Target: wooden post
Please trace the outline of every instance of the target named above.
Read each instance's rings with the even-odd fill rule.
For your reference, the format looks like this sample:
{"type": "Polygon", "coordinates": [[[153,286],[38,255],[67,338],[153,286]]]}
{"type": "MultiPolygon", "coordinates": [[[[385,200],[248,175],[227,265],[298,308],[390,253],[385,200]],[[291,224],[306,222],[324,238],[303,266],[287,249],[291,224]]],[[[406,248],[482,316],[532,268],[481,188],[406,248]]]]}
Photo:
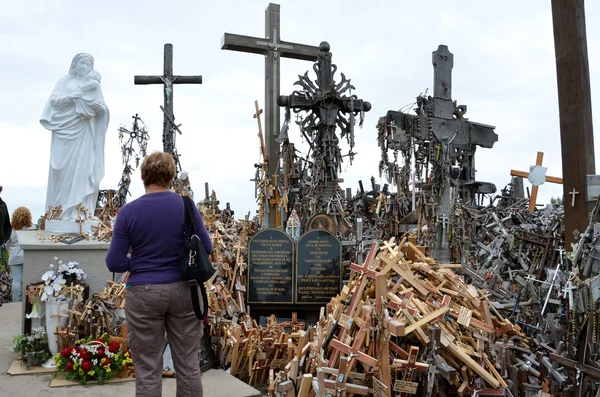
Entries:
{"type": "MultiPolygon", "coordinates": [[[[280,27],[280,5],[269,3],[265,13],[265,38],[254,37],[225,33],[222,40],[222,49],[250,53],[265,55],[265,144],[268,161],[268,178],[272,179],[278,168],[280,155],[279,146],[275,141],[280,131],[280,112],[277,102],[280,92],[280,58],[288,58],[316,62],[319,51],[319,47],[289,42],[281,40],[280,27]]],[[[267,226],[274,229],[276,220],[272,214],[278,214],[277,204],[270,202],[263,204],[270,207],[263,222],[267,226]]]]}
{"type": "MultiPolygon", "coordinates": [[[[584,0],[551,0],[552,9],[559,104],[561,146],[563,178],[563,197],[567,198],[572,190],[586,192],[586,174],[595,174],[595,160],[589,72],[584,5],[584,0]]],[[[587,203],[582,195],[574,200],[574,206],[564,205],[566,249],[570,251],[575,231],[583,233],[589,224],[589,214],[592,210],[594,203],[587,203]]]]}

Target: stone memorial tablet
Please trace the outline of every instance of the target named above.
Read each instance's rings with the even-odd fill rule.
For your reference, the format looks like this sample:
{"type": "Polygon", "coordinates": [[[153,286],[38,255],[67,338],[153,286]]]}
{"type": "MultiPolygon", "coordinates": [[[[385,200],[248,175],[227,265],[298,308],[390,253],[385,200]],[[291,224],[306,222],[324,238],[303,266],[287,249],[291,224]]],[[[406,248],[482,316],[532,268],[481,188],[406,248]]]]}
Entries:
{"type": "Polygon", "coordinates": [[[256,234],[249,243],[248,260],[248,303],[293,304],[293,256],[294,244],[291,238],[283,232],[275,229],[265,229],[256,234]]]}
{"type": "Polygon", "coordinates": [[[328,302],[341,291],[342,280],[341,273],[341,242],[330,232],[326,230],[312,230],[303,235],[298,241],[297,246],[296,287],[295,293],[296,303],[311,304],[323,304],[328,302]]]}

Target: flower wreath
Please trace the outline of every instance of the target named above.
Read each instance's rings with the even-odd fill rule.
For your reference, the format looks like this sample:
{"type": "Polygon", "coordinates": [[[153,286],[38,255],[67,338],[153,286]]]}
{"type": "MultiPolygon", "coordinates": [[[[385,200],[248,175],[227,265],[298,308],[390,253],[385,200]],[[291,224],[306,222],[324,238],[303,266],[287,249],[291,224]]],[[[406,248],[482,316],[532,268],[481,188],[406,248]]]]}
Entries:
{"type": "Polygon", "coordinates": [[[97,380],[99,384],[103,384],[121,371],[124,366],[132,363],[131,354],[129,351],[123,353],[122,346],[117,342],[110,342],[108,334],[104,333],[99,339],[93,341],[91,337],[77,341],[75,347],[69,347],[64,349],[53,358],[58,368],[57,374],[65,374],[66,379],[71,380],[75,380],[84,385],[89,381],[93,380],[97,380]]]}

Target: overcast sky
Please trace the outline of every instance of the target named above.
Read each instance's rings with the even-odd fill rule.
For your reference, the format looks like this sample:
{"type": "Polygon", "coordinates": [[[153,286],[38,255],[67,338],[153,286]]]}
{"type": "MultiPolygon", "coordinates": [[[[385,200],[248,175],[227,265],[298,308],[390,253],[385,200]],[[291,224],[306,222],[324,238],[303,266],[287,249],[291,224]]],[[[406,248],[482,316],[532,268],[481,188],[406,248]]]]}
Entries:
{"type": "MultiPolygon", "coordinates": [[[[117,127],[131,125],[131,116],[138,112],[150,130],[149,150],[161,149],[163,86],[134,86],[134,74],[162,74],[163,45],[168,42],[174,45],[174,74],[203,76],[203,85],[174,86],[175,117],[184,134],[176,137],[183,167],[189,172],[197,200],[204,197],[204,182],[209,182],[223,204],[229,201],[239,218],[256,208],[252,178],[259,153],[256,122],[253,118],[255,99],[264,107],[264,58],[259,55],[220,50],[223,32],[264,37],[266,1],[246,0],[224,1],[105,1],[88,5],[80,1],[66,0],[2,1],[0,18],[0,183],[5,187],[2,196],[11,212],[19,205],[29,206],[35,217],[44,214],[51,134],[39,124],[41,112],[57,80],[66,74],[74,54],[87,51],[95,57],[95,67],[102,76],[102,90],[111,115],[105,150],[107,169],[101,188],[117,188],[122,168],[117,127]]],[[[462,1],[458,7],[446,1],[301,1],[281,0],[281,39],[316,46],[324,39],[330,43],[334,62],[353,82],[358,96],[373,103],[362,130],[356,128],[356,160],[351,168],[344,162],[344,186],[357,190],[359,178],[367,182],[373,174],[378,179],[379,149],[376,142],[378,117],[413,102],[418,94],[432,88],[433,72],[430,53],[444,43],[454,55],[452,98],[468,106],[467,116],[473,121],[495,125],[499,140],[493,149],[477,149],[477,180],[494,182],[499,190],[510,181],[510,168],[528,171],[538,151],[543,151],[549,175],[561,176],[559,121],[551,8],[549,0],[462,1]]],[[[600,104],[600,2],[586,1],[588,47],[593,104],[600,104]]],[[[312,63],[285,59],[281,63],[281,94],[290,94],[297,76],[312,68],[312,63]]],[[[562,195],[561,186],[546,184],[540,188],[538,202],[547,203],[552,196],[562,195]]],[[[132,185],[133,199],[144,193],[137,170],[132,185]]],[[[302,142],[294,125],[290,134],[299,147],[302,142]]],[[[600,128],[600,109],[594,112],[596,131],[600,128]]]]}

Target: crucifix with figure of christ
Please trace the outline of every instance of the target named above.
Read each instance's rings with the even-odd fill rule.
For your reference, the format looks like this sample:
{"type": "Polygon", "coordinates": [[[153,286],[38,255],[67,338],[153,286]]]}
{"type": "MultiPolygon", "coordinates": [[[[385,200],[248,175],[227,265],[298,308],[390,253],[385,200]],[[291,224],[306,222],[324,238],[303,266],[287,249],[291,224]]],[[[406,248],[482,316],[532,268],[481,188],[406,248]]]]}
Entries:
{"type": "MultiPolygon", "coordinates": [[[[265,144],[268,162],[268,178],[272,180],[278,168],[279,162],[279,146],[276,141],[280,131],[280,112],[277,102],[280,92],[280,58],[288,58],[316,62],[319,51],[318,47],[282,41],[280,37],[280,5],[270,3],[265,12],[265,37],[263,38],[224,33],[221,49],[265,55],[265,144]]],[[[276,204],[268,202],[264,204],[269,207],[269,211],[265,211],[264,224],[271,228],[275,227],[276,217],[278,213],[276,204]]]]}
{"type": "MultiPolygon", "coordinates": [[[[529,173],[512,169],[510,175],[523,178],[528,178],[533,185],[530,198],[529,207],[530,213],[534,213],[536,205],[538,191],[538,187],[545,182],[549,182],[559,184],[563,184],[563,179],[558,177],[546,176],[544,167],[542,167],[543,159],[543,152],[538,152],[537,154],[535,166],[532,166],[529,173]]],[[[575,198],[573,195],[573,203],[575,198]]]]}
{"type": "Polygon", "coordinates": [[[163,151],[175,155],[175,148],[174,137],[175,131],[181,132],[178,125],[175,124],[175,117],[173,111],[173,84],[202,84],[202,76],[198,75],[192,76],[181,76],[173,75],[173,45],[168,43],[164,45],[164,72],[162,76],[134,76],[134,84],[138,85],[159,84],[164,84],[164,106],[161,108],[164,114],[163,125],[163,151]]]}

